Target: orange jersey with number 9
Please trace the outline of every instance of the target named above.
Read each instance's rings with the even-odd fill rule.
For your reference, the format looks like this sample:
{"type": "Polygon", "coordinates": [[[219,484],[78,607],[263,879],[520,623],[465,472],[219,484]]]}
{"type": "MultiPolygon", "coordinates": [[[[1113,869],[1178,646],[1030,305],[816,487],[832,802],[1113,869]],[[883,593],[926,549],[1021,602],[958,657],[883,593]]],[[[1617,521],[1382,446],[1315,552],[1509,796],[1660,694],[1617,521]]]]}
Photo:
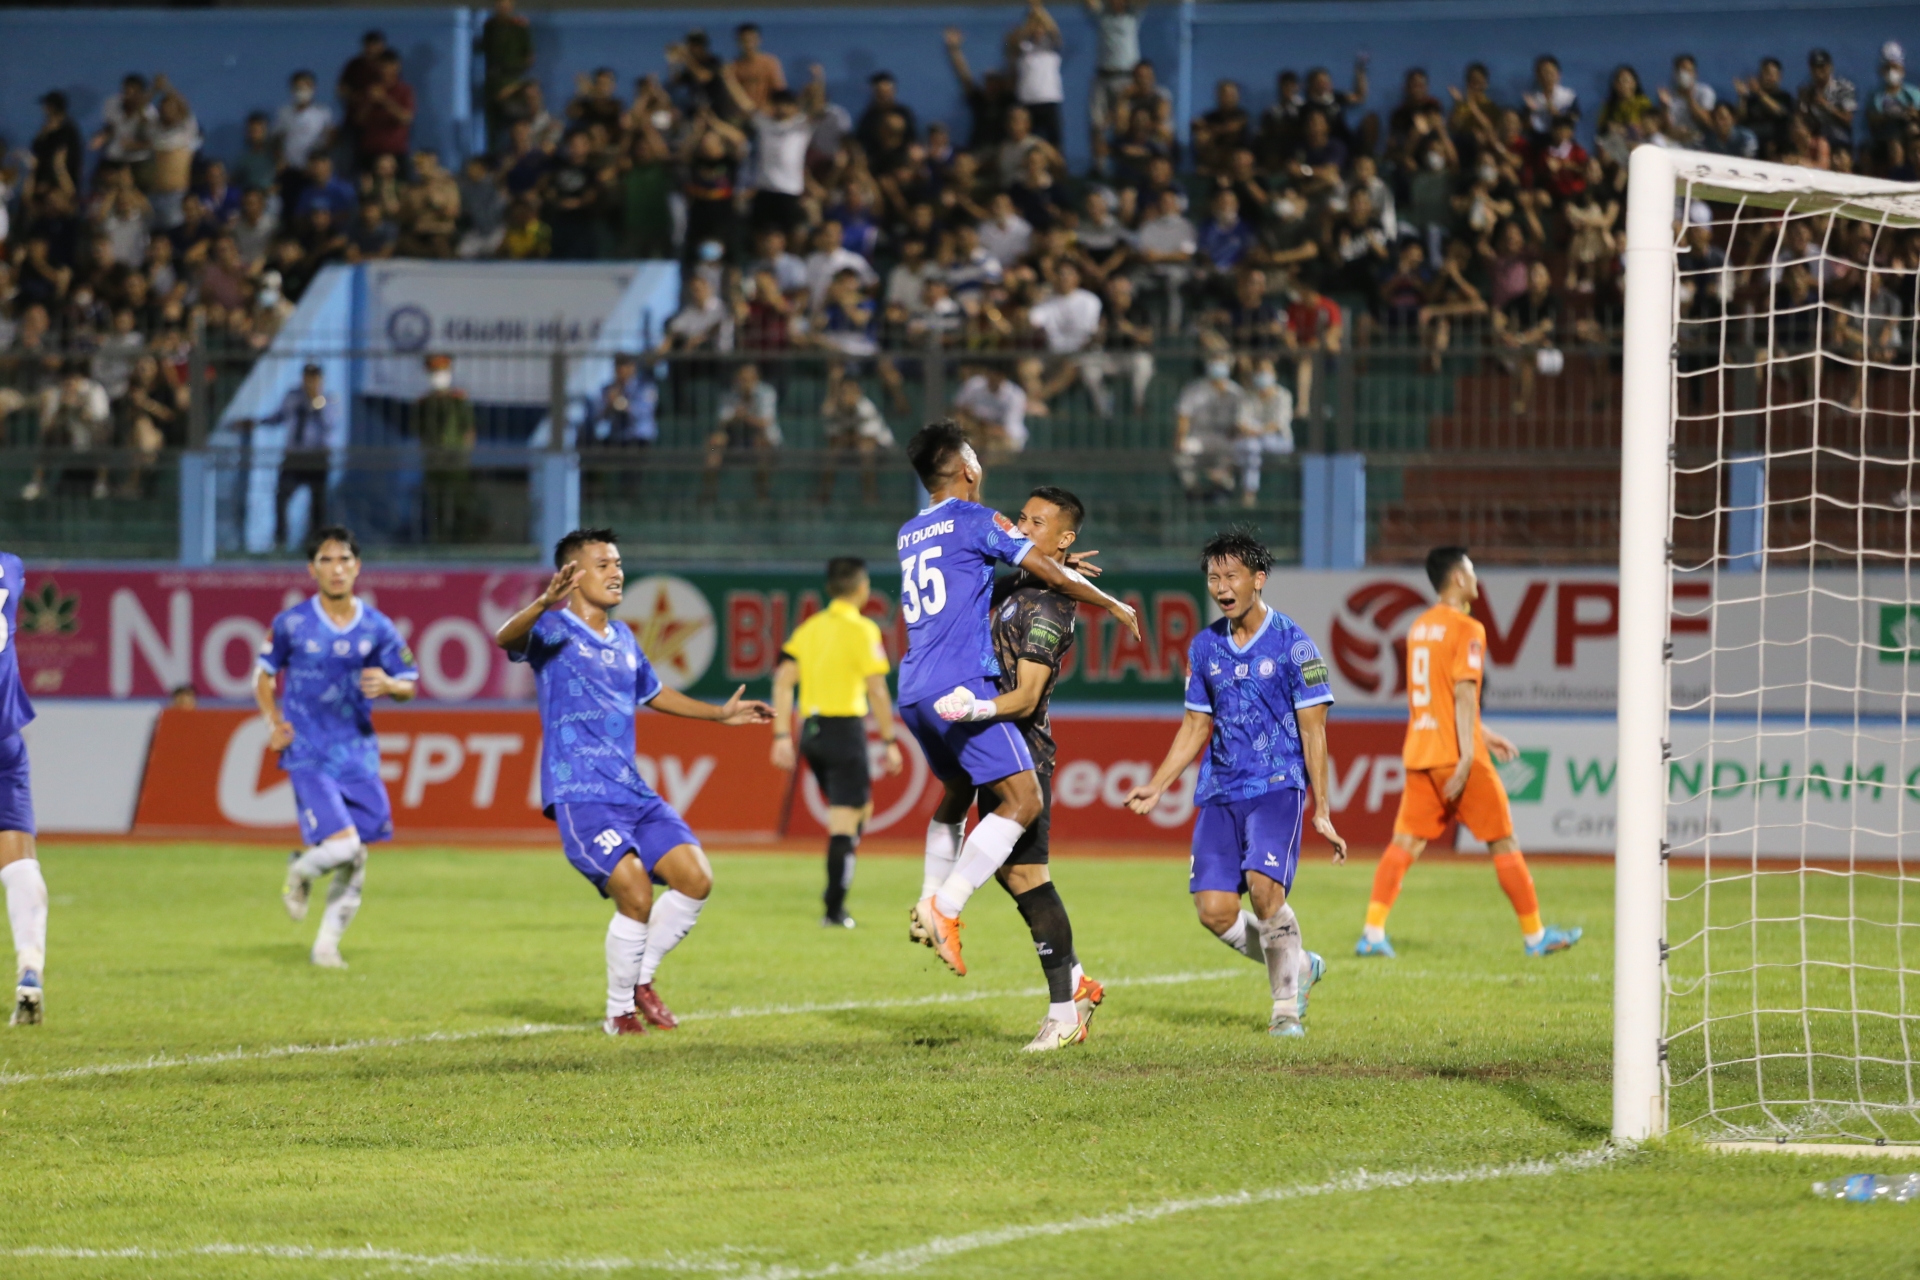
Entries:
{"type": "MultiPolygon", "coordinates": [[[[1408,771],[1444,768],[1459,763],[1454,691],[1457,681],[1472,681],[1477,699],[1482,681],[1485,656],[1485,628],[1480,622],[1445,605],[1436,605],[1418,617],[1407,637],[1407,679],[1410,717],[1403,749],[1403,761],[1408,771]]],[[[1476,759],[1491,760],[1479,719],[1475,720],[1473,752],[1476,759]]]]}

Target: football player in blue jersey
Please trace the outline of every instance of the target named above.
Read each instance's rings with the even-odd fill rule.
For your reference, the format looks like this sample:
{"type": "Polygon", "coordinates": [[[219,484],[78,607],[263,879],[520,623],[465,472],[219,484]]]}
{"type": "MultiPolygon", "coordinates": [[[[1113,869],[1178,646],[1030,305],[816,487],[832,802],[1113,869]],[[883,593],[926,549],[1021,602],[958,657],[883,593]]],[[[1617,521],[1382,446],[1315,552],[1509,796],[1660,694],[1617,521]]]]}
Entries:
{"type": "Polygon", "coordinates": [[[1325,725],[1333,697],[1326,663],[1313,642],[1293,620],[1267,606],[1261,597],[1273,557],[1250,533],[1237,529],[1213,538],[1202,551],[1208,591],[1224,616],[1197,634],[1189,645],[1185,717],[1163,762],[1150,781],[1129,793],[1127,806],[1142,816],[1152,811],[1164,791],[1205,750],[1194,798],[1198,811],[1193,837],[1190,888],[1200,921],[1224,942],[1268,967],[1273,1004],[1269,1032],[1277,1037],[1302,1037],[1309,989],[1325,970],[1319,956],[1304,949],[1298,921],[1288,900],[1297,868],[1309,782],[1315,799],[1313,826],[1333,846],[1335,862],[1344,861],[1346,847],[1331,819],[1325,725]],[[1243,892],[1251,897],[1253,914],[1240,907],[1243,892]]]}
{"type": "Polygon", "coordinates": [[[23,562],[13,554],[0,551],[0,884],[4,885],[9,920],[17,961],[16,999],[10,1021],[12,1025],[36,1025],[43,1020],[45,953],[49,896],[37,857],[28,755],[20,730],[36,715],[20,674],[15,642],[19,602],[25,590],[23,562]]]}
{"type": "Polygon", "coordinates": [[[542,727],[541,786],[544,814],[556,823],[567,860],[616,906],[605,940],[608,986],[604,1029],[610,1035],[645,1035],[647,1024],[671,1030],[678,1022],[651,985],[662,959],[690,933],[712,888],[712,871],[698,839],[683,819],[655,793],[636,769],[635,714],[641,704],[671,715],[735,725],[771,723],[773,711],[765,702],[743,700],[744,685],[723,705],[706,704],[663,685],[629,627],[613,618],[623,596],[624,574],[616,533],[604,528],[567,533],[554,548],[556,571],[540,596],[500,626],[495,639],[513,661],[528,662],[535,674],[542,727]],[[655,898],[655,882],[668,890],[655,898]]]}
{"type": "MultiPolygon", "coordinates": [[[[929,506],[902,525],[896,540],[902,575],[901,613],[907,624],[908,648],[900,663],[898,707],[945,791],[929,828],[922,893],[912,912],[910,937],[931,947],[956,974],[964,975],[957,918],[972,893],[995,875],[1044,806],[1041,788],[1026,741],[997,705],[995,678],[1003,674],[993,646],[991,609],[995,561],[1023,567],[1040,585],[1106,609],[1138,636],[1139,624],[1133,609],[1110,596],[1064,564],[1039,554],[1009,519],[979,503],[984,471],[959,426],[945,420],[925,426],[908,445],[908,457],[929,496],[929,506]],[[991,786],[1000,801],[961,843],[962,828],[978,787],[991,786]]],[[[1070,1000],[1048,1015],[1071,1026],[1078,1019],[1070,1000]]]]}
{"type": "Polygon", "coordinates": [[[337,525],[314,530],[307,542],[309,572],[318,594],[277,614],[261,651],[254,686],[256,701],[270,728],[269,746],[280,752],[280,766],[290,775],[305,848],[290,855],[281,899],[295,922],[306,918],[312,884],[330,871],[334,877],[310,959],[318,967],[346,968],[338,944],[361,904],[369,845],[392,838],[393,825],[371,715],[372,701],[383,696],[402,703],[415,697],[419,677],[412,655],[391,619],[353,594],[362,563],[353,533],[337,525]]]}

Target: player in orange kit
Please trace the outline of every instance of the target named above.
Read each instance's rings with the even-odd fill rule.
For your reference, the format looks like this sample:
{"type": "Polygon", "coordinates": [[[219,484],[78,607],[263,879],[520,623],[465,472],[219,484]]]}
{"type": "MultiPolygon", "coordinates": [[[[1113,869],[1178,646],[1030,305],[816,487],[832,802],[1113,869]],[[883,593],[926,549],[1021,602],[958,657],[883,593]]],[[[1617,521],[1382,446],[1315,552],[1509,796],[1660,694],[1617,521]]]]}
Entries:
{"type": "Polygon", "coordinates": [[[1479,587],[1472,562],[1464,547],[1438,547],[1428,554],[1425,570],[1440,599],[1414,622],[1407,639],[1407,677],[1410,717],[1403,752],[1405,783],[1392,839],[1377,868],[1363,934],[1354,949],[1358,956],[1395,956],[1384,927],[1405,874],[1430,841],[1443,835],[1450,822],[1459,821],[1488,845],[1499,881],[1517,913],[1528,956],[1542,956],[1567,949],[1579,941],[1583,930],[1542,926],[1533,882],[1514,836],[1508,797],[1492,762],[1495,751],[1504,762],[1518,753],[1508,740],[1480,725],[1479,706],[1485,659],[1485,627],[1469,615],[1479,587]]]}

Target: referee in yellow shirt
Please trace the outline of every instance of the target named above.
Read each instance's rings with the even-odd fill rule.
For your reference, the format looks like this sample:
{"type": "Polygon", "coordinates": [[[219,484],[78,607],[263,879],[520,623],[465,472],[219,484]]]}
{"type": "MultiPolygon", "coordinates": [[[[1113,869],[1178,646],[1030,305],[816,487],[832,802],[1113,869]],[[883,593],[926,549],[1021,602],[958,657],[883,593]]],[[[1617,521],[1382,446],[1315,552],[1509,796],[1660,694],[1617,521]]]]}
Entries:
{"type": "Polygon", "coordinates": [[[890,668],[879,627],[861,612],[871,593],[864,559],[838,556],[829,562],[825,576],[830,605],[801,624],[787,641],[773,678],[774,732],[771,760],[776,767],[789,771],[797,766],[792,724],[797,683],[802,717],[798,753],[806,759],[829,805],[824,925],[851,928],[855,921],[845,913],[845,900],[854,870],[854,852],[873,807],[865,719],[871,708],[883,743],[888,774],[898,774],[903,766],[886,680],[890,668]]]}

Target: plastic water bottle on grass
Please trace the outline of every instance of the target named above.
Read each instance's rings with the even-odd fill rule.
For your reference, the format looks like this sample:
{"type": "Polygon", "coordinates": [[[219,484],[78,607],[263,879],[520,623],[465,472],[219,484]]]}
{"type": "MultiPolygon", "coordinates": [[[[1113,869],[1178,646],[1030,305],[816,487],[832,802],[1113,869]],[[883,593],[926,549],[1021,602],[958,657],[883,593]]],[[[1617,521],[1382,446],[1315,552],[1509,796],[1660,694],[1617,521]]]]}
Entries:
{"type": "Polygon", "coordinates": [[[1815,1197],[1860,1202],[1888,1201],[1898,1203],[1920,1200],[1920,1173],[1899,1175],[1856,1174],[1844,1178],[1812,1183],[1815,1197]]]}

